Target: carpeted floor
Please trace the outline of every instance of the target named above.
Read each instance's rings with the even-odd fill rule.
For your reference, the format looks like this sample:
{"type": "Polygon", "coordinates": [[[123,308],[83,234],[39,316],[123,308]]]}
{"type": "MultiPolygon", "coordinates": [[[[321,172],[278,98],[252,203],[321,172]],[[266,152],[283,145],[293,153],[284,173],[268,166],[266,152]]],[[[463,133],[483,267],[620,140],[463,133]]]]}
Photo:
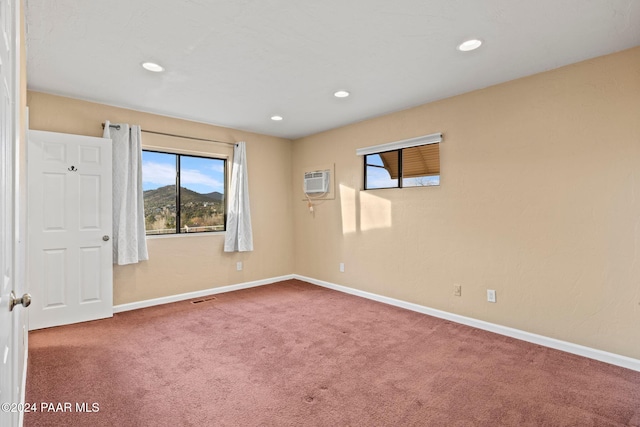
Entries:
{"type": "Polygon", "coordinates": [[[26,400],[37,405],[37,412],[25,414],[25,426],[636,426],[640,425],[640,372],[628,370],[293,280],[271,285],[219,295],[213,300],[196,304],[182,302],[117,314],[111,319],[30,332],[26,400]]]}

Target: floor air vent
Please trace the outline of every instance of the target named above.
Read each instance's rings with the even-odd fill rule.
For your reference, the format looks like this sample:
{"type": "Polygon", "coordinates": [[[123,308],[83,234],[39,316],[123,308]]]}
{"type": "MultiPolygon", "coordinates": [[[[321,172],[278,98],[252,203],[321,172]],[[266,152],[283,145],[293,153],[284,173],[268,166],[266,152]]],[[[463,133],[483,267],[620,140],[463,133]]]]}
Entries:
{"type": "Polygon", "coordinates": [[[208,297],[196,300],[191,301],[192,304],[197,304],[214,300],[216,300],[216,297],[212,296],[210,297],[208,297]]]}

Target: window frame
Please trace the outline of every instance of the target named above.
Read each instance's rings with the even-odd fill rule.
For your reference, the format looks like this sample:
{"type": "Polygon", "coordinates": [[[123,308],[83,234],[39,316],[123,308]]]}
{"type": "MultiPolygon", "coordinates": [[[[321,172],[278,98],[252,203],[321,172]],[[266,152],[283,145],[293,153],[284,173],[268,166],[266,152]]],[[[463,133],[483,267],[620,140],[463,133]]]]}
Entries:
{"type": "MultiPolygon", "coordinates": [[[[403,150],[408,149],[436,144],[438,148],[438,183],[433,185],[424,185],[425,186],[440,186],[441,171],[440,164],[440,145],[443,141],[443,134],[440,132],[429,134],[410,138],[356,149],[356,155],[363,156],[364,171],[363,172],[363,191],[394,188],[405,188],[403,181],[404,179],[403,150]],[[398,186],[367,188],[367,167],[368,169],[367,157],[371,155],[379,155],[392,152],[398,152],[398,186]]],[[[435,175],[412,175],[411,178],[416,178],[424,176],[437,176],[435,175]]],[[[412,185],[405,187],[418,187],[423,185],[412,185]]],[[[393,172],[388,170],[391,179],[393,172]]],[[[371,164],[375,167],[380,166],[371,164]]]]}
{"type": "MultiPolygon", "coordinates": [[[[440,186],[440,181],[441,173],[438,173],[438,185],[417,185],[404,186],[404,175],[403,158],[404,150],[412,148],[435,144],[439,144],[442,142],[437,142],[435,143],[425,144],[399,148],[398,149],[388,150],[377,152],[373,152],[363,155],[364,168],[363,181],[363,191],[386,189],[405,188],[428,187],[435,187],[440,186]],[[367,173],[368,167],[379,167],[385,169],[383,166],[375,165],[367,163],[368,156],[374,156],[393,152],[397,152],[398,162],[398,177],[396,178],[399,183],[395,186],[368,188],[367,181],[368,176],[367,173]]],[[[436,176],[434,175],[424,175],[427,176],[436,176]]]]}
{"type": "Polygon", "coordinates": [[[372,190],[385,189],[402,188],[403,175],[402,152],[402,148],[399,149],[383,151],[375,153],[367,154],[363,156],[364,160],[364,175],[363,188],[365,191],[372,190]],[[379,167],[386,170],[384,167],[385,166],[371,165],[367,163],[367,157],[392,152],[398,152],[398,185],[394,186],[385,187],[367,188],[367,170],[369,166],[374,167],[379,167]]]}
{"type": "MultiPolygon", "coordinates": [[[[174,233],[151,234],[147,234],[147,230],[145,225],[145,238],[187,236],[194,236],[215,233],[222,233],[226,232],[227,220],[228,165],[228,157],[212,155],[205,155],[202,153],[196,154],[192,154],[188,152],[177,152],[154,148],[146,148],[142,147],[142,152],[149,152],[176,156],[175,161],[176,176],[175,185],[176,217],[176,227],[174,233]],[[223,177],[224,184],[223,193],[223,230],[196,231],[187,233],[180,232],[181,226],[180,173],[181,168],[180,159],[183,156],[188,157],[217,160],[222,161],[224,166],[223,177]]],[[[144,183],[144,175],[141,169],[142,179],[144,183]]],[[[143,205],[144,203],[144,190],[143,192],[143,205]]]]}

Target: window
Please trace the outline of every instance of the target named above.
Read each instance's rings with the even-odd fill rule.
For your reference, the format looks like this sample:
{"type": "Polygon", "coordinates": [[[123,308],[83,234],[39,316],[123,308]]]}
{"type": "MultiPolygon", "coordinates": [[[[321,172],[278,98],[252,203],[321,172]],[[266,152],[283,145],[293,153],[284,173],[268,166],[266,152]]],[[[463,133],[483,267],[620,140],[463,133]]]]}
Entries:
{"type": "Polygon", "coordinates": [[[142,171],[146,235],[153,235],[225,231],[225,190],[226,160],[221,159],[143,150],[142,155],[142,171]]]}
{"type": "Polygon", "coordinates": [[[441,134],[434,134],[425,136],[356,150],[358,155],[364,155],[364,189],[397,188],[427,186],[436,186],[440,184],[440,165],[439,144],[441,140],[441,134]]]}

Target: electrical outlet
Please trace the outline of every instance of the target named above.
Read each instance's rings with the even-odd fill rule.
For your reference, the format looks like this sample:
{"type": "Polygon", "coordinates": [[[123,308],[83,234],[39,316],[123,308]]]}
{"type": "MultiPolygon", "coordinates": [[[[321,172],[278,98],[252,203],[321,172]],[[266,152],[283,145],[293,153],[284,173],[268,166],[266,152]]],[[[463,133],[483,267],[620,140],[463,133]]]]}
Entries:
{"type": "Polygon", "coordinates": [[[487,301],[489,302],[496,303],[496,291],[494,290],[487,290],[487,301]]]}
{"type": "Polygon", "coordinates": [[[461,296],[461,285],[457,284],[454,284],[454,296],[461,296]]]}
{"type": "Polygon", "coordinates": [[[345,272],[345,265],[344,263],[340,263],[339,266],[339,271],[343,273],[345,272]]]}
{"type": "Polygon", "coordinates": [[[243,269],[243,264],[241,261],[239,263],[238,261],[236,265],[237,271],[242,271],[243,269]]]}

